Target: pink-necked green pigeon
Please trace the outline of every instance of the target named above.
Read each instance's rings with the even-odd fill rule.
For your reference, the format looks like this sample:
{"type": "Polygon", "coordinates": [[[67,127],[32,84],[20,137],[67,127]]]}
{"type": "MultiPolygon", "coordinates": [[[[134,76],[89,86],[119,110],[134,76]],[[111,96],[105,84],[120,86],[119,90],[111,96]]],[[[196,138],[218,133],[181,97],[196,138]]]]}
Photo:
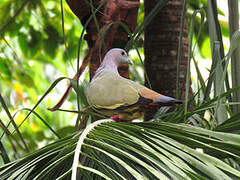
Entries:
{"type": "Polygon", "coordinates": [[[119,121],[130,121],[138,118],[143,115],[144,109],[150,106],[171,106],[182,103],[182,101],[160,94],[131,80],[121,77],[118,72],[118,66],[124,64],[132,64],[126,52],[122,49],[118,48],[115,48],[108,51],[103,60],[100,66],[97,70],[87,89],[87,100],[90,106],[96,111],[101,114],[109,116],[114,120],[119,121]]]}

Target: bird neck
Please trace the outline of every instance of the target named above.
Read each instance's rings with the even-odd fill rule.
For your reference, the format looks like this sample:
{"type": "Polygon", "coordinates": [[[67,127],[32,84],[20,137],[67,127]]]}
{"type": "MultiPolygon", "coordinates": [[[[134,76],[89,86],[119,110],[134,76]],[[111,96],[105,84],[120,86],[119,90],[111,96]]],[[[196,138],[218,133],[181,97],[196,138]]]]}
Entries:
{"type": "Polygon", "coordinates": [[[111,61],[108,62],[104,61],[102,63],[96,71],[94,76],[93,79],[97,78],[101,73],[107,70],[108,71],[110,71],[118,75],[119,75],[117,67],[118,69],[118,67],[115,63],[111,63],[111,61]]]}
{"type": "Polygon", "coordinates": [[[100,69],[105,69],[118,73],[118,66],[114,61],[106,59],[105,58],[99,68],[100,69]]]}

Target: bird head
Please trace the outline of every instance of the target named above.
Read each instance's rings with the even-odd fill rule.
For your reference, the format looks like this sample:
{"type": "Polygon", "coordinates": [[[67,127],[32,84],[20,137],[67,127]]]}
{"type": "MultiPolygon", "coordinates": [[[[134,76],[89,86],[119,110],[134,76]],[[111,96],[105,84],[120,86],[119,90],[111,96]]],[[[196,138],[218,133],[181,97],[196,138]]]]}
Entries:
{"type": "Polygon", "coordinates": [[[131,60],[129,58],[125,50],[118,48],[114,48],[110,50],[109,50],[105,56],[104,60],[105,59],[111,59],[109,60],[114,61],[114,65],[115,64],[118,66],[125,64],[129,64],[131,65],[133,64],[131,60]]]}

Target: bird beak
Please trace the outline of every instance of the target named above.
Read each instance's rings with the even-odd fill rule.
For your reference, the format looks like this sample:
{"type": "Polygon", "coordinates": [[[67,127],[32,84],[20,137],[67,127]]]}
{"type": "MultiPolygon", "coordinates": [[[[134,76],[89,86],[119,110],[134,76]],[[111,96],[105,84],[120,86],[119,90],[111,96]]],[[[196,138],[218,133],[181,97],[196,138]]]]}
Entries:
{"type": "Polygon", "coordinates": [[[133,65],[133,62],[129,59],[128,58],[128,63],[129,65],[133,65]]]}

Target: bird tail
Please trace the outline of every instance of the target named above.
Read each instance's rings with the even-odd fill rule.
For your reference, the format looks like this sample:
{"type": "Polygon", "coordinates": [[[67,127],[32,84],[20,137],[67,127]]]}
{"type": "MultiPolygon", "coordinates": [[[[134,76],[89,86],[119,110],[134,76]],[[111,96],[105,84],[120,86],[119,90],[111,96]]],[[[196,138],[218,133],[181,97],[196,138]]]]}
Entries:
{"type": "Polygon", "coordinates": [[[171,106],[176,105],[178,104],[182,104],[184,102],[182,101],[171,97],[165,96],[161,96],[157,98],[158,99],[151,104],[156,105],[167,106],[171,106]]]}

